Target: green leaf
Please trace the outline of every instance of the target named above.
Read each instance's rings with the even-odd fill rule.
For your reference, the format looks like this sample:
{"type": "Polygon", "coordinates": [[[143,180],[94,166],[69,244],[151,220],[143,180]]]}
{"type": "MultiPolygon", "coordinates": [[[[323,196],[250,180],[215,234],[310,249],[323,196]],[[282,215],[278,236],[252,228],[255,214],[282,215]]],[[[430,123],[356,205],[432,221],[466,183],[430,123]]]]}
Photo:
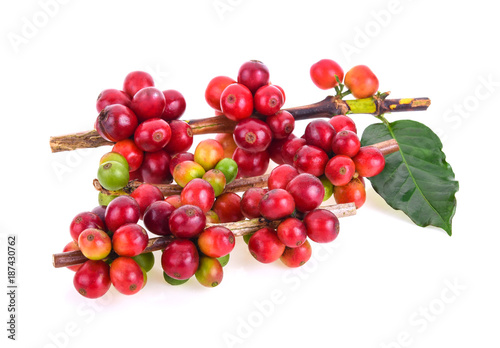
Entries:
{"type": "Polygon", "coordinates": [[[391,123],[374,124],[366,128],[361,139],[362,146],[369,145],[394,138],[399,144],[399,151],[385,156],[386,164],[384,169],[379,175],[369,178],[375,191],[394,209],[401,210],[406,214],[418,225],[423,227],[431,225],[441,228],[451,235],[452,231],[452,219],[455,213],[457,203],[455,196],[459,186],[451,167],[446,161],[445,155],[442,151],[442,144],[438,136],[430,129],[421,123],[409,120],[402,120],[391,123]]]}

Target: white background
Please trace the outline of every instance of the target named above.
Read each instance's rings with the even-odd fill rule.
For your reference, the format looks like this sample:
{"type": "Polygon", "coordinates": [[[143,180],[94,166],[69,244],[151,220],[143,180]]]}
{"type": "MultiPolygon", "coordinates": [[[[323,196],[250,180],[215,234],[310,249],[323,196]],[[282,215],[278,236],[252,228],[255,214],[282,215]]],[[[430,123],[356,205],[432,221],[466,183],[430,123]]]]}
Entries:
{"type": "MultiPolygon", "coordinates": [[[[6,234],[18,235],[18,342],[6,340],[7,296],[0,295],[0,347],[168,346],[239,347],[271,346],[310,347],[499,347],[500,307],[498,201],[499,192],[494,167],[498,159],[494,142],[498,137],[498,98],[500,94],[500,54],[498,46],[499,21],[490,1],[435,2],[430,0],[322,1],[209,0],[201,1],[31,1],[3,2],[0,6],[1,37],[0,92],[2,121],[1,144],[2,161],[0,283],[6,293],[6,234]],[[51,257],[70,240],[69,224],[74,215],[97,206],[97,193],[92,187],[100,156],[110,148],[52,154],[49,148],[49,136],[91,129],[96,116],[95,100],[101,89],[121,87],[124,76],[135,69],[151,72],[159,88],[182,91],[188,104],[184,119],[207,117],[213,113],[204,100],[204,90],[209,80],[216,75],[236,76],[239,66],[248,59],[261,59],[270,69],[272,82],[285,88],[288,108],[321,100],[329,93],[315,88],[309,77],[309,66],[321,58],[335,59],[346,70],[357,64],[368,64],[379,78],[381,91],[392,91],[392,97],[430,97],[433,105],[425,112],[387,115],[390,120],[406,118],[421,121],[443,136],[444,150],[460,184],[452,238],[437,228],[418,228],[402,213],[391,210],[371,188],[358,216],[342,219],[340,237],[329,246],[313,245],[313,259],[302,270],[291,271],[280,264],[263,265],[254,261],[239,238],[221,285],[213,290],[201,287],[194,279],[178,289],[164,284],[159,263],[149,275],[148,285],[136,296],[126,297],[113,290],[102,300],[87,300],[74,291],[71,271],[52,268],[51,257]]],[[[360,131],[377,120],[367,115],[354,116],[360,131]]],[[[298,136],[306,124],[299,123],[298,136]]]]}

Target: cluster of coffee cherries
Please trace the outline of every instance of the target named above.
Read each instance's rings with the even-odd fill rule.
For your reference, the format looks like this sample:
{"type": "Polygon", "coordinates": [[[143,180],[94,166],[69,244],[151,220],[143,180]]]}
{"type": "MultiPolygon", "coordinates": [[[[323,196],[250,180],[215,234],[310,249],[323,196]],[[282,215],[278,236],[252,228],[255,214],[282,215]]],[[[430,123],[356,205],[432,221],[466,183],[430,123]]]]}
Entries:
{"type": "Polygon", "coordinates": [[[106,189],[116,191],[123,187],[131,179],[160,184],[172,182],[172,176],[168,169],[172,155],[189,149],[193,142],[193,135],[190,126],[185,122],[178,120],[184,112],[186,107],[185,99],[181,93],[173,89],[162,91],[154,86],[154,81],[150,74],[142,71],[134,71],[127,75],[123,84],[123,90],[107,89],[101,92],[97,99],[96,107],[99,114],[93,126],[102,138],[115,143],[112,151],[122,154],[126,159],[129,166],[127,171],[116,161],[103,162],[101,171],[109,171],[109,180],[104,182],[106,189]]]}

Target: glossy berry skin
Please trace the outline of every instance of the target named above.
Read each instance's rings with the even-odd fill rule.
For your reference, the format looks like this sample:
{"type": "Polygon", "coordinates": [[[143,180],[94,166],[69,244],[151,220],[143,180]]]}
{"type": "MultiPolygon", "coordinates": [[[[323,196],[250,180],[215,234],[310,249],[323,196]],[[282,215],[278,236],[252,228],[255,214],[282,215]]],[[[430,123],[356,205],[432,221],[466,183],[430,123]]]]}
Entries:
{"type": "Polygon", "coordinates": [[[269,163],[269,154],[265,151],[255,153],[249,152],[241,148],[237,148],[233,155],[233,160],[237,163],[238,167],[238,177],[249,177],[263,175],[267,170],[269,163]]]}
{"type": "Polygon", "coordinates": [[[204,174],[202,178],[205,181],[209,183],[212,187],[213,188],[215,197],[219,196],[223,191],[226,185],[226,177],[223,172],[217,169],[211,169],[204,174]]]}
{"type": "Polygon", "coordinates": [[[99,163],[100,164],[111,161],[117,162],[121,164],[129,171],[129,166],[124,156],[118,153],[114,152],[111,151],[103,155],[100,160],[99,163]]]}
{"type": "Polygon", "coordinates": [[[101,297],[108,291],[111,286],[110,273],[110,267],[103,260],[89,260],[82,264],[81,266],[75,274],[73,280],[74,287],[84,297],[93,299],[101,297]]]}
{"type": "Polygon", "coordinates": [[[319,88],[324,90],[336,87],[338,84],[337,80],[335,76],[337,76],[340,82],[342,82],[344,77],[344,73],[342,69],[339,64],[332,60],[328,59],[322,59],[311,66],[310,71],[310,75],[313,82],[319,88]]]}
{"type": "Polygon", "coordinates": [[[324,174],[324,170],[329,158],[327,154],[323,150],[319,148],[314,146],[304,145],[296,152],[294,159],[293,166],[297,169],[299,173],[308,173],[318,177],[324,174]]]}
{"type": "Polygon", "coordinates": [[[345,84],[347,88],[351,91],[353,96],[358,99],[367,98],[373,96],[378,90],[379,86],[379,82],[376,76],[367,66],[363,65],[359,65],[352,68],[346,73],[345,78],[345,84]]]}
{"type": "Polygon", "coordinates": [[[221,144],[217,141],[213,139],[205,139],[200,142],[197,146],[194,153],[194,161],[199,164],[203,167],[205,171],[215,168],[216,164],[222,159],[224,158],[224,150],[221,144]]]}
{"type": "Polygon", "coordinates": [[[198,246],[201,252],[206,255],[210,257],[217,258],[222,257],[230,253],[233,249],[235,245],[235,237],[232,231],[222,226],[212,226],[207,228],[199,235],[198,240],[198,246]]]}
{"type": "Polygon", "coordinates": [[[91,228],[83,231],[80,235],[78,240],[78,244],[79,248],[85,257],[91,260],[99,260],[103,259],[108,256],[111,251],[112,246],[110,237],[102,230],[91,228]]]}
{"type": "Polygon", "coordinates": [[[138,204],[140,208],[141,216],[142,217],[148,207],[153,203],[157,201],[161,201],[165,198],[162,193],[158,187],[150,184],[144,183],[137,187],[130,195],[130,197],[134,198],[138,204]]]}
{"type": "Polygon", "coordinates": [[[154,152],[158,151],[162,149],[167,145],[171,138],[172,133],[169,124],[165,121],[161,119],[157,118],[153,118],[145,121],[140,124],[135,131],[134,136],[134,141],[137,146],[143,151],[150,152],[154,152]]]}
{"type": "Polygon", "coordinates": [[[219,217],[221,223],[241,221],[244,218],[240,208],[241,197],[235,193],[231,192],[227,192],[220,195],[215,201],[212,209],[219,217]]]}
{"type": "Polygon", "coordinates": [[[251,219],[260,217],[259,204],[263,196],[266,194],[267,190],[262,188],[256,187],[252,187],[245,191],[242,196],[240,204],[241,212],[246,218],[251,219]]]}
{"type": "Polygon", "coordinates": [[[254,106],[253,105],[253,98],[252,94],[248,88],[241,84],[236,84],[229,85],[223,92],[222,91],[220,104],[221,104],[222,111],[227,118],[234,121],[238,121],[247,118],[252,115],[254,106]]]}
{"type": "Polygon", "coordinates": [[[271,160],[277,164],[280,165],[285,163],[283,159],[282,152],[283,145],[289,140],[296,138],[296,137],[292,132],[287,139],[273,139],[267,150],[269,154],[271,160]]]}
{"type": "Polygon", "coordinates": [[[276,114],[280,109],[284,102],[284,98],[283,95],[279,89],[272,85],[261,86],[255,93],[254,98],[254,107],[257,112],[265,116],[270,116],[276,114]]]}
{"type": "Polygon", "coordinates": [[[291,180],[286,187],[286,190],[290,193],[294,200],[296,209],[301,212],[307,212],[319,207],[323,200],[325,192],[324,187],[320,179],[313,175],[306,173],[302,173],[291,180]]]}
{"type": "Polygon", "coordinates": [[[119,257],[111,263],[110,270],[110,276],[112,284],[117,290],[119,292],[125,295],[131,295],[137,293],[142,289],[145,282],[143,270],[141,268],[131,257],[119,257]]]}
{"type": "Polygon", "coordinates": [[[304,137],[306,141],[307,145],[315,146],[320,148],[327,153],[331,153],[332,141],[336,134],[335,130],[328,121],[322,120],[312,120],[306,127],[304,137]]]}
{"type": "Polygon", "coordinates": [[[193,133],[191,128],[186,122],[178,120],[172,120],[169,124],[171,132],[171,139],[164,148],[169,154],[173,155],[181,152],[185,152],[189,150],[193,143],[193,133]]]}
{"type": "MultiPolygon", "coordinates": [[[[76,241],[71,241],[63,248],[62,252],[68,252],[73,251],[80,250],[76,241]]],[[[79,265],[67,266],[66,268],[72,271],[76,272],[81,266],[81,264],[77,264],[79,265]]]]}
{"type": "Polygon", "coordinates": [[[334,186],[333,185],[325,175],[324,175],[319,178],[322,183],[325,190],[325,194],[323,200],[323,202],[328,201],[326,200],[330,199],[333,194],[333,190],[334,186]]]}
{"type": "Polygon", "coordinates": [[[294,129],[295,124],[295,120],[293,116],[286,110],[282,110],[266,118],[266,122],[269,126],[271,130],[274,139],[285,139],[289,137],[292,133],[294,129]]]}
{"type": "Polygon", "coordinates": [[[300,174],[297,169],[292,166],[287,164],[283,164],[276,167],[272,170],[269,176],[268,181],[268,186],[269,190],[278,188],[282,189],[286,189],[286,187],[290,181],[294,178],[300,174]]]}
{"type": "Polygon", "coordinates": [[[130,173],[139,169],[143,161],[144,155],[143,151],[138,147],[132,139],[124,139],[114,144],[112,151],[121,154],[126,160],[128,164],[130,173]]]}
{"type": "Polygon", "coordinates": [[[249,240],[248,245],[249,250],[252,256],[258,261],[264,263],[270,263],[275,261],[279,259],[283,253],[285,249],[285,245],[280,241],[275,231],[268,227],[266,227],[259,230],[252,235],[249,240]]]}
{"type": "Polygon", "coordinates": [[[341,186],[345,185],[349,183],[355,173],[355,167],[354,163],[350,157],[342,155],[336,155],[329,160],[325,168],[325,175],[331,183],[335,186],[341,186]]]}
{"type": "Polygon", "coordinates": [[[353,159],[356,169],[359,175],[363,177],[372,177],[378,175],[384,168],[385,164],[385,160],[384,156],[380,150],[374,147],[362,147],[357,154],[353,159]]]}
{"type": "Polygon", "coordinates": [[[199,255],[196,247],[194,243],[185,239],[173,240],[165,249],[161,258],[161,263],[163,271],[170,277],[179,280],[188,279],[194,275],[199,265],[199,255]]]}
{"type": "Polygon", "coordinates": [[[181,93],[176,90],[166,90],[162,92],[164,96],[165,100],[165,106],[162,115],[160,116],[163,120],[168,121],[176,120],[180,118],[183,114],[186,108],[186,103],[185,99],[181,93]]]}
{"type": "Polygon", "coordinates": [[[339,233],[339,221],[337,217],[331,212],[327,210],[321,209],[316,209],[306,214],[303,220],[307,230],[307,236],[312,240],[318,243],[327,243],[335,240],[339,233]]]}
{"type": "Polygon", "coordinates": [[[113,235],[112,239],[113,249],[118,255],[132,257],[140,254],[144,251],[147,246],[149,239],[147,233],[140,225],[133,223],[123,225],[116,230],[113,235]]]}
{"type": "Polygon", "coordinates": [[[181,199],[180,195],[173,195],[165,198],[165,201],[169,203],[177,209],[178,208],[182,205],[181,200],[181,199]]]}
{"type": "Polygon", "coordinates": [[[357,129],[355,124],[353,120],[349,117],[345,115],[339,115],[332,117],[328,122],[333,126],[337,133],[346,130],[353,131],[351,132],[357,133],[357,129]]]}
{"type": "Polygon", "coordinates": [[[179,152],[172,156],[170,162],[169,169],[172,175],[176,166],[182,162],[187,161],[195,162],[194,161],[194,156],[192,153],[186,152],[179,152]]]}
{"type": "Polygon", "coordinates": [[[310,258],[312,254],[312,249],[310,243],[306,239],[305,243],[295,248],[291,248],[287,247],[280,258],[280,259],[287,267],[294,268],[299,267],[306,263],[310,258]]]}
{"type": "Polygon", "coordinates": [[[206,287],[214,287],[218,286],[221,282],[223,278],[223,270],[222,266],[219,261],[215,258],[205,256],[200,257],[199,266],[195,274],[196,278],[200,284],[206,287]]]}
{"type": "Polygon", "coordinates": [[[209,223],[216,223],[216,224],[220,223],[220,220],[218,216],[213,210],[209,210],[206,214],[205,212],[206,220],[206,222],[209,223]]]}
{"type": "Polygon", "coordinates": [[[140,122],[150,119],[155,118],[161,118],[165,107],[166,103],[164,95],[162,91],[154,87],[145,87],[137,92],[132,99],[131,108],[134,112],[140,122]]]}
{"type": "Polygon", "coordinates": [[[106,89],[100,93],[97,99],[96,104],[96,108],[98,112],[101,112],[105,107],[110,105],[117,104],[123,105],[130,108],[131,102],[131,97],[126,93],[122,91],[114,89],[106,89]]]}
{"type": "Polygon", "coordinates": [[[259,211],[262,216],[269,220],[276,220],[281,219],[293,213],[295,209],[295,202],[293,197],[290,193],[283,189],[274,189],[267,192],[262,198],[259,204],[259,211]]]}
{"type": "Polygon", "coordinates": [[[288,247],[293,248],[297,247],[301,245],[306,241],[307,237],[307,231],[305,226],[303,222],[296,218],[287,218],[278,225],[277,230],[277,235],[280,241],[288,247]]]}
{"type": "Polygon", "coordinates": [[[221,171],[224,175],[226,179],[226,184],[228,184],[232,182],[237,176],[238,172],[238,164],[231,158],[223,158],[223,159],[219,161],[215,167],[215,169],[221,171]]]}
{"type": "Polygon", "coordinates": [[[140,216],[140,209],[139,205],[132,197],[124,195],[125,196],[120,196],[111,201],[107,207],[106,211],[105,218],[106,225],[109,231],[114,232],[121,226],[130,223],[138,223],[140,216]]]}
{"type": "Polygon", "coordinates": [[[152,252],[146,252],[131,258],[146,272],[148,272],[153,268],[155,260],[154,256],[152,252]]]}
{"type": "Polygon", "coordinates": [[[183,205],[193,205],[198,207],[205,213],[211,209],[215,199],[215,193],[213,188],[211,184],[204,180],[199,178],[195,178],[188,183],[183,189],[181,193],[181,201],[183,205]]]}
{"type": "Polygon", "coordinates": [[[366,199],[366,193],[364,184],[362,180],[358,177],[359,178],[354,178],[347,184],[343,186],[334,186],[333,193],[334,197],[337,204],[354,203],[358,209],[365,203],[366,199]]]}
{"type": "Polygon", "coordinates": [[[234,140],[238,147],[250,152],[255,153],[265,151],[272,141],[272,133],[270,127],[264,122],[260,120],[251,118],[247,118],[247,119],[240,121],[236,126],[233,134],[234,140]]]}
{"type": "Polygon", "coordinates": [[[169,223],[169,227],[171,232],[175,237],[180,238],[188,239],[197,237],[201,233],[205,227],[206,223],[206,218],[203,211],[199,207],[192,205],[183,205],[175,210],[170,216],[169,223]]]}
{"type": "Polygon", "coordinates": [[[100,136],[109,141],[116,142],[129,138],[133,134],[138,125],[138,121],[137,117],[131,109],[123,105],[118,104],[114,104],[106,107],[100,112],[95,123],[96,129],[100,136]]]}
{"type": "Polygon", "coordinates": [[[152,76],[146,72],[140,71],[135,71],[128,74],[124,80],[123,89],[131,98],[140,90],[146,87],[150,87],[154,86],[154,82],[152,76]]]}
{"type": "Polygon", "coordinates": [[[261,87],[269,84],[269,77],[270,75],[267,66],[260,61],[254,60],[246,62],[239,68],[237,79],[238,83],[246,86],[251,92],[253,94],[261,87]]]}
{"type": "Polygon", "coordinates": [[[173,205],[166,201],[158,201],[151,204],[146,210],[144,214],[144,224],[147,230],[157,235],[165,236],[170,235],[169,220],[171,215],[176,208],[173,205]]]}
{"type": "Polygon", "coordinates": [[[108,190],[112,191],[116,191],[120,190],[128,184],[129,179],[130,175],[128,170],[125,166],[118,162],[112,161],[107,162],[103,163],[99,166],[97,174],[97,178],[101,186],[108,190]]]}
{"type": "Polygon", "coordinates": [[[236,143],[234,141],[233,135],[230,133],[220,133],[216,134],[215,139],[216,140],[221,144],[224,150],[224,158],[228,158],[231,159],[234,152],[237,147],[236,143]]]}
{"type": "Polygon", "coordinates": [[[295,155],[299,148],[304,147],[302,146],[306,145],[306,140],[302,138],[293,138],[288,140],[282,145],[282,149],[281,151],[283,162],[286,164],[293,165],[294,163],[294,159],[295,155]]]}
{"type": "Polygon", "coordinates": [[[175,181],[179,186],[184,187],[192,180],[196,178],[202,178],[205,173],[205,169],[199,164],[193,161],[184,161],[175,166],[173,173],[173,177],[175,181]]]}
{"type": "Polygon", "coordinates": [[[107,228],[104,222],[105,220],[105,212],[107,207],[103,205],[99,205],[97,206],[91,210],[91,212],[97,215],[101,220],[104,226],[103,231],[107,231],[107,228]]]}
{"type": "Polygon", "coordinates": [[[162,150],[154,152],[145,152],[143,163],[140,169],[140,173],[145,183],[154,184],[167,184],[172,182],[172,176],[170,173],[169,169],[171,157],[166,151],[162,150]]]}
{"type": "Polygon", "coordinates": [[[89,228],[93,228],[97,229],[104,230],[105,228],[104,222],[100,219],[98,215],[90,212],[83,212],[76,215],[72,220],[70,224],[70,232],[71,236],[75,242],[78,242],[79,235],[85,230],[89,228]]]}
{"type": "Polygon", "coordinates": [[[205,91],[205,99],[209,105],[209,106],[218,111],[222,111],[220,100],[221,100],[221,95],[225,88],[230,85],[236,83],[235,79],[225,76],[217,76],[212,79],[209,83],[205,91]]]}
{"type": "Polygon", "coordinates": [[[354,157],[358,152],[360,148],[360,141],[356,133],[348,130],[344,130],[337,133],[332,142],[332,150],[335,154],[340,155],[344,155],[350,157],[354,157]]]}

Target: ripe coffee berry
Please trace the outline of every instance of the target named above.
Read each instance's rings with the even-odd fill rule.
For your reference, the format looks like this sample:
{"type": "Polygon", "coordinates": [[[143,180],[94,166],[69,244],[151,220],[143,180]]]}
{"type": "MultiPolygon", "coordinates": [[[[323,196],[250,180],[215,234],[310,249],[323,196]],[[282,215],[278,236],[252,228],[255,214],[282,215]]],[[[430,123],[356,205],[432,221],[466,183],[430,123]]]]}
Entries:
{"type": "Polygon", "coordinates": [[[137,202],[132,197],[124,195],[125,196],[120,196],[112,200],[107,207],[106,211],[105,218],[106,225],[109,231],[114,232],[121,226],[130,223],[138,223],[140,216],[140,208],[137,202]]]}
{"type": "Polygon", "coordinates": [[[281,222],[278,226],[277,231],[277,235],[280,241],[288,247],[293,248],[297,247],[301,245],[306,241],[307,237],[307,231],[305,226],[303,222],[296,218],[288,218],[281,222]]]}
{"type": "Polygon", "coordinates": [[[218,259],[205,256],[201,256],[199,262],[199,266],[195,274],[196,278],[200,284],[206,287],[215,287],[219,285],[223,278],[223,268],[218,259]]]}
{"type": "Polygon", "coordinates": [[[161,263],[163,271],[171,278],[182,280],[183,279],[188,279],[194,275],[199,265],[199,255],[196,246],[189,240],[183,239],[181,240],[173,240],[165,249],[161,257],[161,263]]]}
{"type": "Polygon", "coordinates": [[[144,214],[144,223],[146,228],[151,232],[158,235],[164,236],[170,234],[169,221],[170,216],[176,208],[171,204],[166,201],[158,201],[151,204],[146,210],[144,214]]]}
{"type": "Polygon", "coordinates": [[[311,66],[310,71],[310,75],[312,80],[317,87],[324,90],[332,88],[338,85],[336,75],[338,79],[341,83],[343,81],[344,75],[343,69],[335,61],[328,59],[322,59],[311,66]]]}
{"type": "Polygon", "coordinates": [[[267,151],[264,151],[255,153],[249,152],[241,148],[237,148],[233,155],[233,160],[237,163],[238,169],[238,177],[243,177],[241,178],[263,175],[268,168],[269,164],[269,155],[267,151]]]}
{"type": "Polygon", "coordinates": [[[249,250],[251,254],[254,258],[260,262],[265,263],[270,263],[278,260],[283,253],[285,249],[285,245],[280,241],[275,231],[268,227],[266,227],[259,230],[252,235],[249,240],[248,245],[249,250]]]}
{"type": "Polygon", "coordinates": [[[320,180],[316,176],[306,173],[302,173],[291,180],[286,187],[286,189],[292,196],[295,202],[296,209],[301,212],[307,212],[319,207],[323,200],[325,193],[324,187],[320,180]]]}
{"type": "Polygon", "coordinates": [[[358,210],[365,202],[366,198],[366,194],[365,187],[362,181],[359,176],[358,178],[354,178],[347,184],[343,186],[334,186],[333,194],[335,199],[336,203],[340,204],[349,203],[354,203],[358,210]]]}
{"type": "MultiPolygon", "coordinates": [[[[267,150],[272,161],[279,165],[284,164],[283,158],[282,155],[282,148],[283,144],[289,139],[273,139],[267,150]]],[[[295,137],[292,132],[289,138],[291,138],[295,137]]]]}
{"type": "Polygon", "coordinates": [[[140,208],[141,216],[142,217],[148,207],[153,203],[157,201],[163,201],[164,197],[162,193],[158,187],[150,184],[144,183],[135,189],[130,195],[130,197],[134,198],[138,204],[140,208]]]}
{"type": "Polygon", "coordinates": [[[251,92],[253,94],[261,87],[269,84],[269,71],[266,65],[260,61],[254,60],[246,62],[241,66],[239,70],[237,79],[238,83],[246,86],[251,92]]]}
{"type": "Polygon", "coordinates": [[[231,192],[227,192],[220,195],[215,201],[213,205],[213,210],[219,217],[220,222],[222,223],[239,221],[243,219],[243,215],[241,211],[240,205],[241,197],[235,193],[231,192]]]}
{"type": "Polygon", "coordinates": [[[303,145],[295,154],[293,164],[299,173],[308,173],[318,177],[324,174],[324,170],[329,158],[327,154],[321,149],[317,147],[308,145],[303,145]]]}
{"type": "Polygon", "coordinates": [[[294,163],[294,159],[295,155],[299,148],[300,148],[305,145],[306,145],[306,140],[302,138],[291,138],[293,139],[288,139],[282,146],[281,153],[283,161],[286,164],[293,165],[294,163]]]}
{"type": "Polygon", "coordinates": [[[155,152],[160,150],[164,148],[171,139],[171,130],[169,124],[165,121],[158,118],[150,119],[143,122],[139,125],[135,131],[134,136],[134,141],[139,148],[140,149],[147,152],[155,152]]]}
{"type": "Polygon", "coordinates": [[[196,178],[188,183],[183,189],[181,193],[181,201],[183,205],[193,205],[199,207],[204,213],[208,212],[211,208],[213,204],[215,199],[215,195],[214,190],[210,183],[202,179],[196,178]]]}
{"type": "Polygon", "coordinates": [[[170,216],[169,223],[169,227],[172,234],[178,238],[186,238],[184,239],[194,238],[198,236],[204,228],[206,224],[206,218],[203,212],[199,207],[192,205],[183,205],[176,209],[170,216]]]}
{"type": "Polygon", "coordinates": [[[234,130],[234,140],[237,146],[249,152],[255,153],[265,151],[271,142],[272,140],[272,134],[271,130],[267,124],[259,119],[248,118],[247,119],[240,121],[236,126],[234,130]]]}
{"type": "Polygon", "coordinates": [[[234,141],[233,135],[229,133],[220,133],[216,134],[215,139],[216,140],[221,144],[224,150],[224,158],[228,158],[231,159],[234,152],[237,146],[234,141]]]}
{"type": "Polygon", "coordinates": [[[117,290],[119,292],[126,295],[131,295],[136,293],[142,289],[145,282],[144,273],[140,266],[130,257],[119,257],[111,263],[110,270],[110,278],[113,285],[117,290]]]}
{"type": "Polygon", "coordinates": [[[138,147],[132,139],[125,139],[118,142],[113,146],[112,151],[121,154],[126,160],[129,166],[129,172],[133,172],[140,168],[143,161],[144,155],[143,151],[138,147]]]}
{"type": "Polygon", "coordinates": [[[283,189],[274,189],[267,192],[262,198],[259,204],[259,211],[262,216],[269,220],[278,220],[290,215],[294,212],[295,208],[295,202],[293,197],[290,193],[283,189]]]}
{"type": "Polygon", "coordinates": [[[318,243],[325,243],[333,241],[338,236],[339,232],[339,221],[337,217],[331,212],[327,210],[321,209],[316,209],[306,214],[303,221],[305,225],[307,230],[307,234],[310,239],[318,243]]]}
{"type": "Polygon", "coordinates": [[[354,163],[350,157],[342,155],[338,155],[331,158],[328,162],[325,168],[325,174],[329,181],[335,186],[341,186],[345,185],[350,182],[355,172],[355,167],[354,163]]]}
{"type": "Polygon", "coordinates": [[[307,144],[315,146],[320,148],[327,153],[331,153],[332,141],[337,132],[330,123],[324,120],[314,120],[307,125],[305,131],[304,138],[307,144]]]}
{"type": "Polygon", "coordinates": [[[365,177],[370,177],[378,175],[384,168],[385,164],[385,160],[384,156],[380,150],[374,147],[366,147],[361,147],[357,155],[353,157],[353,159],[356,169],[360,176],[365,177]]]}
{"type": "Polygon", "coordinates": [[[110,273],[110,267],[103,260],[87,260],[76,272],[73,279],[74,287],[82,296],[93,299],[101,297],[108,291],[111,286],[110,273]]]}
{"type": "Polygon", "coordinates": [[[294,178],[299,175],[297,169],[292,166],[287,164],[283,164],[276,167],[272,170],[269,176],[268,181],[268,189],[274,189],[278,188],[285,189],[289,182],[294,178]]]}
{"type": "Polygon", "coordinates": [[[161,116],[162,120],[169,121],[176,120],[181,117],[184,112],[186,108],[186,102],[182,94],[175,90],[166,90],[162,92],[164,96],[165,100],[165,107],[161,116]]]}
{"type": "Polygon", "coordinates": [[[212,79],[209,83],[205,91],[205,98],[210,107],[218,111],[222,111],[221,105],[220,100],[221,102],[221,95],[225,88],[230,85],[236,83],[235,79],[225,76],[217,76],[212,79]]]}
{"type": "Polygon", "coordinates": [[[175,207],[173,208],[178,208],[182,205],[180,195],[173,195],[165,198],[165,201],[169,203],[175,207]]]}
{"type": "Polygon", "coordinates": [[[146,231],[140,225],[133,223],[123,225],[116,230],[113,235],[112,239],[113,249],[118,255],[123,256],[127,256],[132,257],[140,254],[144,251],[147,246],[148,242],[148,236],[146,231]]]}
{"type": "Polygon", "coordinates": [[[299,267],[306,263],[310,258],[312,254],[312,250],[309,242],[306,240],[303,244],[295,248],[291,248],[287,247],[280,258],[281,261],[288,267],[294,268],[299,267]]]}
{"type": "Polygon", "coordinates": [[[294,129],[295,123],[295,118],[287,111],[283,110],[279,111],[273,115],[266,118],[266,121],[270,128],[274,139],[284,139],[288,138],[294,129]]]}
{"type": "Polygon", "coordinates": [[[96,106],[98,112],[100,112],[107,106],[115,104],[118,104],[130,107],[131,101],[131,97],[126,93],[122,91],[114,89],[106,89],[100,93],[97,99],[96,106]]]}
{"type": "Polygon", "coordinates": [[[217,258],[224,256],[230,253],[233,249],[235,245],[235,239],[234,235],[232,231],[222,226],[212,226],[207,228],[199,235],[198,240],[198,246],[201,252],[206,255],[210,257],[217,258]]]}
{"type": "Polygon", "coordinates": [[[169,184],[172,180],[172,176],[170,173],[169,168],[171,157],[165,150],[161,150],[154,152],[145,152],[143,163],[140,169],[140,174],[144,182],[152,184],[169,184]]]}
{"type": "Polygon", "coordinates": [[[220,104],[221,104],[222,111],[227,118],[234,121],[238,121],[246,118],[252,115],[254,106],[253,105],[253,98],[252,94],[248,88],[241,84],[238,83],[230,85],[222,92],[220,104]]]}
{"type": "Polygon", "coordinates": [[[71,236],[75,242],[77,242],[80,234],[85,230],[89,228],[93,228],[97,229],[104,230],[104,224],[102,220],[95,214],[90,212],[83,212],[76,215],[73,219],[70,224],[70,232],[71,236]]]}
{"type": "Polygon", "coordinates": [[[332,144],[332,151],[337,155],[343,155],[353,157],[357,154],[360,148],[360,141],[356,133],[348,130],[344,130],[337,133],[333,139],[332,144]]]}
{"type": "Polygon", "coordinates": [[[328,121],[332,126],[333,126],[337,133],[342,131],[345,130],[349,130],[355,133],[357,133],[357,131],[356,126],[354,122],[350,117],[343,115],[338,115],[333,117],[328,121]]]}
{"type": "MultiPolygon", "coordinates": [[[[62,252],[68,252],[73,251],[80,250],[77,243],[75,241],[71,241],[64,247],[62,252]]],[[[79,265],[69,266],[65,267],[68,269],[75,272],[81,267],[80,263],[79,265]]]]}
{"type": "Polygon", "coordinates": [[[169,124],[171,131],[171,139],[174,139],[168,142],[164,149],[170,154],[172,155],[176,154],[180,152],[185,152],[189,150],[193,143],[193,135],[191,127],[187,123],[183,121],[177,120],[172,120],[169,124]]]}
{"type": "MultiPolygon", "coordinates": [[[[172,175],[176,166],[182,162],[187,161],[195,162],[194,161],[194,154],[193,154],[189,152],[179,152],[172,156],[170,162],[169,169],[172,175]]],[[[176,141],[172,141],[172,143],[174,142],[176,141]]]]}
{"type": "Polygon", "coordinates": [[[109,141],[116,142],[129,138],[134,133],[138,123],[138,119],[131,109],[123,105],[114,104],[106,107],[99,113],[95,125],[96,129],[100,136],[109,141]]]}
{"type": "Polygon", "coordinates": [[[107,234],[103,231],[98,229],[91,228],[83,231],[80,235],[78,240],[78,244],[79,248],[85,257],[92,260],[99,260],[103,259],[108,256],[111,250],[111,240],[107,234]]]}
{"type": "Polygon", "coordinates": [[[147,87],[138,91],[134,96],[131,103],[131,108],[134,112],[141,123],[147,119],[158,118],[162,117],[165,107],[166,103],[165,98],[163,92],[158,89],[154,87],[147,87]]]}
{"type": "Polygon", "coordinates": [[[146,72],[140,71],[135,71],[128,74],[124,80],[123,89],[131,98],[140,90],[146,87],[150,87],[154,86],[154,82],[152,76],[146,72]]]}
{"type": "Polygon", "coordinates": [[[254,99],[254,107],[257,112],[263,115],[268,116],[273,115],[279,111],[284,102],[283,95],[279,89],[272,85],[267,85],[260,88],[255,92],[254,99]]]}
{"type": "Polygon", "coordinates": [[[260,217],[259,204],[263,196],[266,194],[267,190],[260,188],[256,187],[252,187],[245,191],[242,196],[240,204],[242,213],[246,218],[251,219],[260,217]]]}
{"type": "Polygon", "coordinates": [[[353,96],[358,99],[372,97],[378,90],[379,82],[376,76],[367,66],[363,65],[359,65],[352,68],[346,73],[345,78],[345,84],[347,88],[351,91],[353,96]]]}

